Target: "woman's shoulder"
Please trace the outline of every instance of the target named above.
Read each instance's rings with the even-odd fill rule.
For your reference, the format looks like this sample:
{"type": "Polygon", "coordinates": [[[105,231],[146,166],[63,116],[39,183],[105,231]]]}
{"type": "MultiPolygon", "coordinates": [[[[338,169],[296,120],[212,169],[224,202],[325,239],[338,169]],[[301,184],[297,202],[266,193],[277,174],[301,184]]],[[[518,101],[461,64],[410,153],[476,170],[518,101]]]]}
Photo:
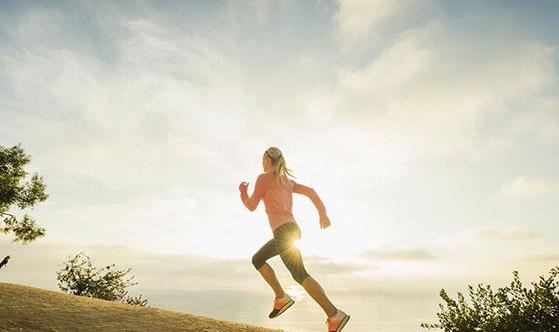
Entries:
{"type": "Polygon", "coordinates": [[[274,175],[272,172],[264,172],[260,174],[259,173],[257,180],[264,181],[264,182],[268,182],[276,177],[274,175]]]}
{"type": "Polygon", "coordinates": [[[265,173],[261,173],[258,177],[259,180],[268,184],[275,187],[277,185],[281,187],[285,187],[286,186],[290,188],[293,188],[296,184],[296,182],[292,179],[291,178],[284,175],[284,182],[280,185],[276,178],[276,176],[274,172],[263,172],[265,173]]]}

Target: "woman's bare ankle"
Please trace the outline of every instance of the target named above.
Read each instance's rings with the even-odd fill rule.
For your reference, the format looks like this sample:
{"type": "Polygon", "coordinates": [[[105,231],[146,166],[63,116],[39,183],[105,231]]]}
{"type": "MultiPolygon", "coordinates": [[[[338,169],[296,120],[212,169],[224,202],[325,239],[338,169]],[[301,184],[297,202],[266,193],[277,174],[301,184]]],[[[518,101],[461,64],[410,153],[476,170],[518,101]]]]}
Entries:
{"type": "Polygon", "coordinates": [[[277,296],[274,298],[279,299],[280,299],[284,297],[286,293],[284,292],[280,293],[275,295],[277,296]]]}
{"type": "Polygon", "coordinates": [[[335,309],[329,313],[333,313],[332,312],[334,313],[332,315],[328,315],[328,312],[327,314],[328,318],[333,318],[338,313],[338,309],[337,308],[333,308],[335,309]]]}

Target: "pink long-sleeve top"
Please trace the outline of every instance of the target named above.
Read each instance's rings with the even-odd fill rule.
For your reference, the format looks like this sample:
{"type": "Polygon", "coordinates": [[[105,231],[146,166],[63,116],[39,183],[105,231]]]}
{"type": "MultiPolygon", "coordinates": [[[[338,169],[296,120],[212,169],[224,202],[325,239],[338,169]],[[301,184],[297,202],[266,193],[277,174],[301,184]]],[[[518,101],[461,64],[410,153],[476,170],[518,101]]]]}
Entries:
{"type": "Polygon", "coordinates": [[[263,200],[269,223],[273,231],[280,226],[289,222],[296,222],[292,213],[292,193],[297,193],[309,197],[317,209],[320,216],[325,216],[326,213],[324,205],[315,191],[311,188],[297,183],[291,179],[287,179],[285,186],[277,181],[273,172],[268,172],[258,175],[253,193],[250,197],[245,193],[240,195],[244,204],[250,211],[254,211],[257,207],[260,201],[263,200]]]}

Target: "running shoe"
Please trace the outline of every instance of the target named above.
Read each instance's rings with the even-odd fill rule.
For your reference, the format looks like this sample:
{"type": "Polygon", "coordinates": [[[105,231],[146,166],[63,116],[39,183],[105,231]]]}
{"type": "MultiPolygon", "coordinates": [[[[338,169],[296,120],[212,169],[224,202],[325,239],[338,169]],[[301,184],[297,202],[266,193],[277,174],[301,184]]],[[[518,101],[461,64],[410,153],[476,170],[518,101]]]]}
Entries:
{"type": "Polygon", "coordinates": [[[274,300],[273,310],[269,313],[269,318],[274,318],[280,315],[284,312],[290,307],[294,304],[294,300],[286,293],[285,294],[282,298],[274,300]]]}
{"type": "Polygon", "coordinates": [[[340,310],[338,310],[336,314],[334,316],[327,319],[326,323],[328,326],[328,331],[331,332],[340,332],[345,326],[351,317],[344,312],[340,310]]]}

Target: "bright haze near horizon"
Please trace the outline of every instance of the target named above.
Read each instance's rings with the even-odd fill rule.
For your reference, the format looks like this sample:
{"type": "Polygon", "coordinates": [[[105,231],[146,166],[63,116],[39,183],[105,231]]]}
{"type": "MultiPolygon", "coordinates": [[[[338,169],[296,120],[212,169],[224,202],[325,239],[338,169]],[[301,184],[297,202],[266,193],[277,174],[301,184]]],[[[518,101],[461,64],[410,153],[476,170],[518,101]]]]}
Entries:
{"type": "Polygon", "coordinates": [[[489,283],[496,287],[508,284],[515,269],[525,281],[534,280],[559,262],[559,162],[558,1],[481,1],[393,0],[361,1],[4,1],[0,1],[0,144],[7,148],[19,143],[32,158],[27,170],[43,175],[50,198],[29,212],[47,231],[46,237],[26,246],[12,243],[7,235],[0,238],[0,255],[11,254],[12,260],[0,273],[1,281],[57,290],[56,272],[67,257],[84,250],[98,266],[109,263],[131,269],[139,284],[130,289],[131,294],[143,293],[153,306],[295,331],[323,330],[325,315],[291,278],[278,258],[271,261],[287,291],[297,296],[297,304],[276,321],[267,320],[273,294],[250,263],[251,255],[272,236],[262,204],[252,214],[239,202],[238,183],[250,181],[249,193],[261,169],[261,155],[270,146],[280,147],[298,182],[314,188],[324,202],[333,226],[321,231],[317,213],[309,199],[295,196],[293,212],[304,233],[300,244],[308,271],[324,286],[334,303],[353,315],[347,331],[420,331],[419,322],[435,322],[439,290],[465,291],[468,284],[489,283]]]}

